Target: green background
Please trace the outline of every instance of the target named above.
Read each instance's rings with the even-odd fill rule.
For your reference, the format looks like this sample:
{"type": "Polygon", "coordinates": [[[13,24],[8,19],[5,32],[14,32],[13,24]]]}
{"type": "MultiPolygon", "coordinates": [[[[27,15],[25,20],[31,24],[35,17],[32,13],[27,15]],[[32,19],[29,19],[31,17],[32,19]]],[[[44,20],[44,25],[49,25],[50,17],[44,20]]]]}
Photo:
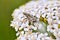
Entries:
{"type": "Polygon", "coordinates": [[[16,33],[14,29],[10,27],[10,22],[12,19],[11,15],[15,8],[18,8],[19,6],[24,4],[30,0],[0,0],[0,40],[12,40],[16,39],[16,33]]]}

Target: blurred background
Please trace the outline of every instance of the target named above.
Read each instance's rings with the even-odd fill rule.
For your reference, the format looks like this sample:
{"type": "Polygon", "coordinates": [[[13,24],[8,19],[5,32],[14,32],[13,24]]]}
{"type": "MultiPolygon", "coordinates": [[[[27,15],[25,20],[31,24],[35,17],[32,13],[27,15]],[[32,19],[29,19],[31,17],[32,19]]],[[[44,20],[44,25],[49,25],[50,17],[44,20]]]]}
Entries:
{"type": "Polygon", "coordinates": [[[29,1],[31,0],[0,0],[0,40],[12,40],[16,39],[16,33],[14,29],[10,27],[10,22],[12,19],[11,15],[14,10],[15,9],[29,1]]]}

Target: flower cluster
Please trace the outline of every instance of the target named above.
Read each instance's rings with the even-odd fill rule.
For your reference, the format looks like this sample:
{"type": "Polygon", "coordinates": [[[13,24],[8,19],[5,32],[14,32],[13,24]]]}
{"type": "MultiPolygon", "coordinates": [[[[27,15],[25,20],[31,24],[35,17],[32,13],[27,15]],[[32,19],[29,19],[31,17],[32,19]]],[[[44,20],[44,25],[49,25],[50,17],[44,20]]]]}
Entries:
{"type": "Polygon", "coordinates": [[[17,33],[16,32],[17,39],[15,40],[60,40],[60,2],[58,1],[48,1],[44,2],[39,0],[37,1],[31,1],[26,4],[21,6],[17,9],[15,9],[12,15],[13,19],[13,22],[12,20],[10,26],[12,26],[15,30],[17,33]]]}

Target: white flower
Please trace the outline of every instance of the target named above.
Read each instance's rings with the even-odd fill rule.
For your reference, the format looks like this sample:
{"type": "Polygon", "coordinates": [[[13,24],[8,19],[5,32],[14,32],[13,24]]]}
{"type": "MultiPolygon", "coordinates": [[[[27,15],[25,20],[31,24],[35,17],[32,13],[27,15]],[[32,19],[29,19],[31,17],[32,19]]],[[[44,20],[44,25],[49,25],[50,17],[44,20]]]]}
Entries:
{"type": "MultiPolygon", "coordinates": [[[[60,2],[57,1],[57,0],[54,1],[54,0],[53,1],[50,1],[50,0],[36,0],[36,1],[31,1],[26,4],[19,7],[19,8],[14,10],[14,12],[13,12],[12,17],[13,17],[13,21],[12,20],[10,26],[12,26],[15,29],[15,31],[17,31],[16,36],[17,36],[17,40],[51,40],[51,37],[50,36],[48,36],[48,32],[50,32],[53,33],[54,36],[57,38],[55,40],[60,40],[60,28],[58,28],[58,24],[60,24],[60,14],[59,14],[59,10],[60,8],[59,7],[57,7],[59,3],[60,4],[60,2]],[[28,17],[30,18],[29,16],[28,17],[26,15],[23,14],[26,13],[30,15],[33,16],[31,17],[33,19],[32,17],[36,17],[36,21],[33,21],[31,20],[31,21],[29,21],[30,19],[28,19],[28,17]],[[43,19],[42,19],[43,21],[40,21],[40,16],[42,16],[43,17],[43,19]],[[44,18],[48,19],[46,21],[48,22],[48,24],[46,24],[44,18]],[[36,31],[36,32],[33,32],[33,31],[36,31]],[[31,23],[30,25],[29,23],[31,23]],[[46,27],[47,27],[47,30],[46,27]]],[[[35,20],[35,19],[34,19],[35,20]]],[[[53,39],[53,38],[52,38],[53,39]]]]}
{"type": "Polygon", "coordinates": [[[24,28],[24,31],[28,31],[29,29],[28,28],[24,28]]]}
{"type": "Polygon", "coordinates": [[[15,27],[15,31],[18,31],[19,27],[15,27]]]}
{"type": "Polygon", "coordinates": [[[19,27],[19,30],[22,30],[23,28],[24,27],[19,27]]]}
{"type": "Polygon", "coordinates": [[[60,20],[56,21],[59,23],[57,24],[60,24],[60,20]]]}
{"type": "Polygon", "coordinates": [[[53,24],[53,28],[55,29],[58,29],[58,24],[53,24]]]}
{"type": "Polygon", "coordinates": [[[60,38],[60,29],[54,31],[54,35],[56,38],[60,38]]]}
{"type": "Polygon", "coordinates": [[[40,18],[40,14],[37,13],[36,16],[38,18],[40,18]]]}
{"type": "Polygon", "coordinates": [[[21,27],[25,27],[28,26],[28,22],[24,23],[22,23],[21,27]]]}
{"type": "Polygon", "coordinates": [[[47,18],[48,24],[52,24],[53,21],[52,18],[48,18],[48,20],[47,18]]]}
{"type": "Polygon", "coordinates": [[[37,30],[37,27],[34,27],[34,30],[37,30]]]}
{"type": "Polygon", "coordinates": [[[9,26],[17,27],[15,26],[19,26],[18,23],[18,21],[11,21],[11,25],[9,26]]]}
{"type": "Polygon", "coordinates": [[[12,18],[17,18],[19,14],[23,12],[19,12],[21,11],[19,9],[15,9],[12,15],[14,17],[12,18]]]}
{"type": "Polygon", "coordinates": [[[27,39],[23,36],[22,35],[21,39],[18,40],[25,40],[27,39]]]}
{"type": "Polygon", "coordinates": [[[49,32],[53,32],[52,25],[48,25],[47,28],[48,33],[49,32]]]}
{"type": "Polygon", "coordinates": [[[21,34],[18,32],[17,31],[16,36],[19,36],[21,34]]]}

